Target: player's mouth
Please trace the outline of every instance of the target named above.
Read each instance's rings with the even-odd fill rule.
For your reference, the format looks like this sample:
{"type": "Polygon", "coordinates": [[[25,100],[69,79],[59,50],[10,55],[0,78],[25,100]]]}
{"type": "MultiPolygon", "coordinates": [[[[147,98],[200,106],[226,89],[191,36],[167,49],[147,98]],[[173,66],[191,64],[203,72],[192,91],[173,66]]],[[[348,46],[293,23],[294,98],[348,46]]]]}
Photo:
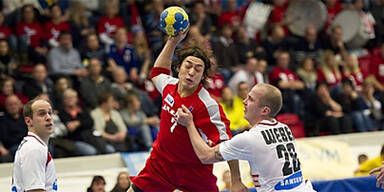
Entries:
{"type": "Polygon", "coordinates": [[[193,80],[189,78],[186,78],[186,81],[189,83],[193,83],[193,80]]]}
{"type": "Polygon", "coordinates": [[[46,125],[47,128],[52,128],[53,127],[53,123],[49,123],[47,124],[46,125]]]}

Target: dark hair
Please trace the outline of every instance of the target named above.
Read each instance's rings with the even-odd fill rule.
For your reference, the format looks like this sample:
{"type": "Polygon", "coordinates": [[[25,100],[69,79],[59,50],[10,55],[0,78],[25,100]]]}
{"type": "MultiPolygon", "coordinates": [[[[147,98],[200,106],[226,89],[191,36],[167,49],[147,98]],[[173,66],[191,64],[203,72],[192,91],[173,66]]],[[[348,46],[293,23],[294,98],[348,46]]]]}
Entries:
{"type": "Polygon", "coordinates": [[[352,89],[354,89],[354,85],[352,81],[353,80],[347,79],[349,78],[345,78],[343,79],[342,79],[341,83],[343,86],[348,85],[352,87],[352,89]]]}
{"type": "Polygon", "coordinates": [[[21,14],[23,22],[24,20],[24,15],[25,9],[30,8],[31,8],[34,14],[34,20],[36,20],[36,11],[37,11],[35,7],[31,4],[28,4],[24,5],[21,9],[21,14]]]}
{"type": "Polygon", "coordinates": [[[135,98],[139,99],[138,95],[134,92],[132,91],[128,91],[124,99],[124,103],[126,107],[129,103],[131,105],[133,103],[133,99],[135,98]]]}
{"type": "Polygon", "coordinates": [[[101,93],[98,97],[98,101],[99,105],[100,105],[107,102],[110,97],[113,97],[113,94],[110,92],[105,92],[101,93]]]}
{"type": "Polygon", "coordinates": [[[317,83],[315,89],[316,90],[317,90],[322,86],[326,86],[328,90],[328,86],[326,82],[322,81],[321,81],[317,83]]]}
{"type": "Polygon", "coordinates": [[[384,145],[383,145],[380,152],[381,155],[384,156],[384,145]]]}
{"type": "Polygon", "coordinates": [[[97,176],[94,176],[91,182],[91,184],[88,188],[87,191],[92,191],[92,186],[97,182],[102,181],[104,184],[105,186],[106,182],[103,176],[99,175],[95,175],[97,176]]]}
{"type": "Polygon", "coordinates": [[[66,35],[70,35],[72,34],[68,31],[61,31],[58,37],[58,39],[60,39],[64,36],[66,35]]]}
{"type": "Polygon", "coordinates": [[[205,78],[209,77],[208,76],[208,73],[211,67],[211,65],[209,57],[206,50],[199,46],[199,45],[196,44],[185,48],[180,49],[176,51],[177,58],[176,59],[173,63],[173,70],[176,71],[181,67],[183,61],[189,56],[193,56],[198,58],[202,60],[204,64],[203,78],[202,82],[205,86],[206,83],[205,78]]]}

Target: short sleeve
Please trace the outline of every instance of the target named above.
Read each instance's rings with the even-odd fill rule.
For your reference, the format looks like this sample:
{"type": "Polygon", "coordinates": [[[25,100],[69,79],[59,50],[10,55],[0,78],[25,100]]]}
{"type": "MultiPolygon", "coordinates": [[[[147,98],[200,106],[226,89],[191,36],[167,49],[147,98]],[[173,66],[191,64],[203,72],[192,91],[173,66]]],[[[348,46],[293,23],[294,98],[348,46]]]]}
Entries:
{"type": "Polygon", "coordinates": [[[228,161],[231,160],[237,159],[242,160],[251,160],[252,158],[252,151],[251,149],[252,145],[249,139],[248,138],[248,132],[244,132],[235,136],[230,140],[225,141],[220,144],[220,152],[223,158],[228,161]]]}
{"type": "Polygon", "coordinates": [[[154,83],[156,87],[156,88],[160,93],[162,96],[163,92],[163,91],[166,86],[166,85],[171,84],[176,84],[178,81],[179,80],[169,75],[165,74],[161,74],[157,76],[156,75],[156,79],[154,83]]]}
{"type": "Polygon", "coordinates": [[[45,174],[47,158],[47,153],[44,152],[44,150],[37,148],[33,148],[35,149],[29,149],[26,153],[22,161],[21,166],[20,164],[21,170],[22,180],[24,184],[24,188],[26,191],[36,189],[45,189],[45,174]]]}

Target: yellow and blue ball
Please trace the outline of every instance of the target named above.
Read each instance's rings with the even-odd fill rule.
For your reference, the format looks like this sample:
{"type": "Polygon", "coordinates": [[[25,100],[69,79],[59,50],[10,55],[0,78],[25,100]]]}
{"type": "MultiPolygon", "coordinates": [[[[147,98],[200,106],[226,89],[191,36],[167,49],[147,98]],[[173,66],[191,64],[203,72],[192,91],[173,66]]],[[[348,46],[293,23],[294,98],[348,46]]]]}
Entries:
{"type": "Polygon", "coordinates": [[[168,34],[168,35],[175,36],[181,32],[183,32],[188,29],[189,23],[189,19],[187,13],[181,7],[175,6],[171,6],[173,7],[169,7],[162,12],[160,16],[160,25],[164,32],[168,34]]]}

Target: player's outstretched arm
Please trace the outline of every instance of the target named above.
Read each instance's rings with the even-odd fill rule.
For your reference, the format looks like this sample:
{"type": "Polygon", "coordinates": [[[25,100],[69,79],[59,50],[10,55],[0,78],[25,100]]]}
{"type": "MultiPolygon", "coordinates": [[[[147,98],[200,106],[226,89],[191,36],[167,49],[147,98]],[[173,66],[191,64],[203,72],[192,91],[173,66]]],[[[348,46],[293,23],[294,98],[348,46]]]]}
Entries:
{"type": "MultiPolygon", "coordinates": [[[[384,165],[383,165],[374,169],[369,172],[370,175],[377,173],[378,173],[377,178],[376,176],[377,180],[376,185],[378,187],[380,187],[380,184],[383,190],[384,188],[384,165]]],[[[384,160],[383,163],[384,164],[384,160]]]]}
{"type": "MultiPolygon", "coordinates": [[[[154,64],[154,67],[162,68],[166,69],[171,70],[172,58],[174,54],[175,50],[177,46],[186,36],[188,32],[188,30],[186,30],[186,31],[175,36],[169,36],[167,41],[165,45],[157,58],[154,64]]],[[[152,77],[152,81],[155,82],[156,76],[154,77],[152,77]]]]}
{"type": "Polygon", "coordinates": [[[219,148],[219,144],[214,147],[209,147],[207,143],[205,143],[201,136],[199,134],[193,122],[193,117],[191,112],[183,105],[181,106],[183,107],[178,109],[176,118],[178,123],[187,128],[192,145],[194,150],[200,161],[204,164],[211,164],[215,162],[222,161],[224,160],[221,154],[219,148]]]}

